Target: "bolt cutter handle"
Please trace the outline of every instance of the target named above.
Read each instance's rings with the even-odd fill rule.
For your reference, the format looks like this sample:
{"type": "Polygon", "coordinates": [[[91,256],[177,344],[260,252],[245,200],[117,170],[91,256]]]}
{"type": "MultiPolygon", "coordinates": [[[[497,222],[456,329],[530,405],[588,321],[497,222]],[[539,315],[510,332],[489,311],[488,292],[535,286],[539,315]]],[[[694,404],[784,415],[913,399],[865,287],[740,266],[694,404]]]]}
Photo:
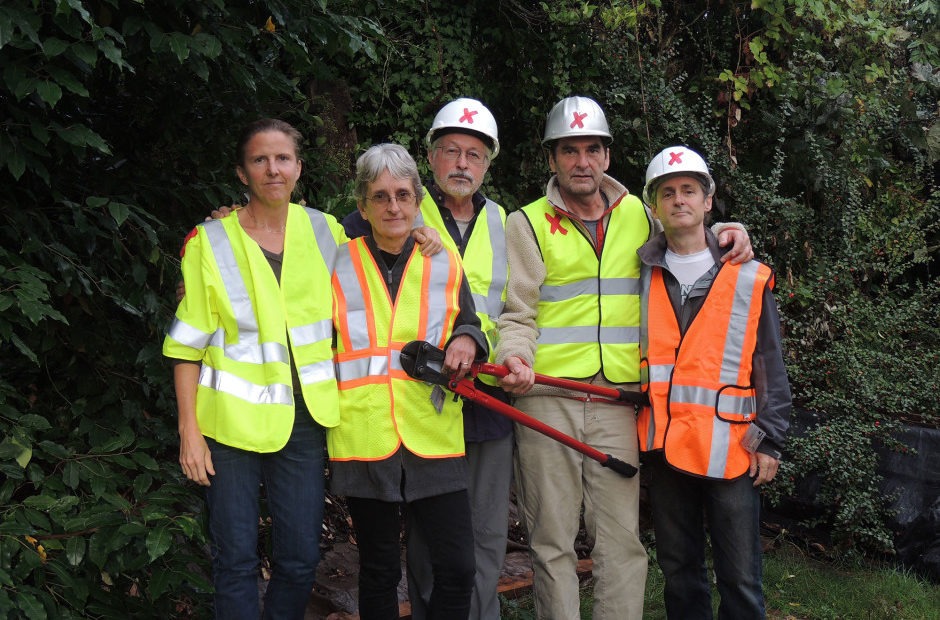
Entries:
{"type": "MultiPolygon", "coordinates": [[[[444,355],[443,351],[424,341],[411,341],[403,347],[400,357],[401,366],[409,376],[430,383],[443,386],[455,393],[492,410],[580,452],[604,466],[626,477],[632,477],[639,471],[635,466],[602,452],[575,439],[476,388],[471,377],[455,381],[446,376],[442,370],[444,355]]],[[[645,400],[645,394],[631,392],[536,374],[536,382],[593,393],[613,399],[636,403],[639,396],[645,400]]],[[[510,373],[505,366],[481,362],[473,362],[470,372],[474,378],[480,373],[501,377],[510,373]]]]}

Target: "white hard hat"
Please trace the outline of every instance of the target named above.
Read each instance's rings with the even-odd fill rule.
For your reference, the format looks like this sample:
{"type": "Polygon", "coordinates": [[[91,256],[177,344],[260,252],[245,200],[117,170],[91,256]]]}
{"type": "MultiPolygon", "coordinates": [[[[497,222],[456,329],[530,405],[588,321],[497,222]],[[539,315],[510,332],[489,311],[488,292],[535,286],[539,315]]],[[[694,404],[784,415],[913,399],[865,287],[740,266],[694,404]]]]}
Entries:
{"type": "Polygon", "coordinates": [[[426,136],[426,143],[429,149],[439,135],[453,132],[466,133],[480,137],[483,141],[490,145],[491,150],[490,159],[495,159],[499,152],[499,146],[497,125],[493,115],[480,101],[468,98],[459,98],[443,106],[436,115],[426,136]]]}
{"type": "Polygon", "coordinates": [[[711,196],[715,190],[715,182],[710,174],[705,160],[696,152],[684,146],[672,146],[664,149],[653,158],[647,168],[643,193],[643,200],[649,205],[654,204],[655,188],[666,177],[682,174],[695,176],[701,178],[705,185],[705,196],[711,196]]]}
{"type": "Polygon", "coordinates": [[[605,144],[609,144],[613,141],[605,115],[599,104],[591,98],[580,96],[573,96],[561,100],[552,108],[547,117],[542,144],[546,145],[550,142],[561,138],[583,136],[599,136],[605,139],[605,144]]]}

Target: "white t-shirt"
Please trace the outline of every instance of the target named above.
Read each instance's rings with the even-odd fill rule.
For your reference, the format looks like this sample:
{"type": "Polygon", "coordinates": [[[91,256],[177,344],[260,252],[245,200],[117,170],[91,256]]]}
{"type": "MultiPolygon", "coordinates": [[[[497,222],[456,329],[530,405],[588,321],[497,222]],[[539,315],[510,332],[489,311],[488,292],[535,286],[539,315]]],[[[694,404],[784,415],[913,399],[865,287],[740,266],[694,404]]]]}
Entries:
{"type": "Polygon", "coordinates": [[[681,292],[681,302],[684,304],[696,281],[710,269],[715,263],[710,250],[707,248],[699,252],[687,255],[679,255],[667,249],[665,255],[665,263],[669,270],[677,279],[680,284],[681,292]]]}
{"type": "Polygon", "coordinates": [[[472,219],[468,220],[462,220],[454,217],[454,220],[461,236],[462,241],[466,235],[466,232],[472,219]]]}

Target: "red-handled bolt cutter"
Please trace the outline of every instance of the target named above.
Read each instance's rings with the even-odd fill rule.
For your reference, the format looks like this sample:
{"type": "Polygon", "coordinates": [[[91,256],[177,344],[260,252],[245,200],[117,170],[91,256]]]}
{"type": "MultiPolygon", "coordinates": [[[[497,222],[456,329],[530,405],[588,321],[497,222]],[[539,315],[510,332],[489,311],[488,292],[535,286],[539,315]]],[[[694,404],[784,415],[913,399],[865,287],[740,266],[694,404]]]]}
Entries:
{"type": "MultiPolygon", "coordinates": [[[[401,366],[409,376],[425,382],[442,386],[458,395],[487,407],[494,411],[547,436],[579,452],[608,468],[626,477],[632,477],[639,471],[635,466],[600,451],[564,433],[477,389],[471,378],[481,373],[501,377],[510,373],[505,366],[483,362],[472,363],[468,376],[459,381],[454,381],[442,372],[444,352],[427,342],[415,340],[405,345],[400,355],[401,366]]],[[[649,403],[645,394],[541,375],[536,373],[535,383],[565,388],[602,396],[612,400],[641,405],[649,403]]]]}

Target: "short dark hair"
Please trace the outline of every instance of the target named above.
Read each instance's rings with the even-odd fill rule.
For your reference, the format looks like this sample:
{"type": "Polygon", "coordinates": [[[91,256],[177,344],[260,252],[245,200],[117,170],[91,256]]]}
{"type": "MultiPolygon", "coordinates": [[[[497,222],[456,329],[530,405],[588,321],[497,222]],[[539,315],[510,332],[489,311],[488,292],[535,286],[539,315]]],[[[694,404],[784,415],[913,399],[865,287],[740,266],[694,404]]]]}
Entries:
{"type": "Polygon", "coordinates": [[[605,151],[609,151],[610,142],[600,135],[596,136],[589,135],[585,136],[566,136],[548,142],[545,146],[548,150],[551,158],[555,159],[557,154],[557,147],[563,138],[591,138],[593,137],[598,139],[602,145],[605,151]]]}

